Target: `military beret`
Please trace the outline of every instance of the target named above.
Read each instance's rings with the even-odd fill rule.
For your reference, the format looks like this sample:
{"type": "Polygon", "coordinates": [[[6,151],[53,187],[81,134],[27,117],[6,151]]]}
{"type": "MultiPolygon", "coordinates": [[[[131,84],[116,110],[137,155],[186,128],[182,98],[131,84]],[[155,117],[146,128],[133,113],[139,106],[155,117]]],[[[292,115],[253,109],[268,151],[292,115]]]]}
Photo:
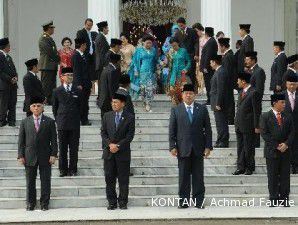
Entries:
{"type": "Polygon", "coordinates": [[[52,27],[50,28],[55,28],[54,24],[53,26],[53,21],[50,21],[45,23],[41,26],[44,28],[47,28],[52,27]]]}

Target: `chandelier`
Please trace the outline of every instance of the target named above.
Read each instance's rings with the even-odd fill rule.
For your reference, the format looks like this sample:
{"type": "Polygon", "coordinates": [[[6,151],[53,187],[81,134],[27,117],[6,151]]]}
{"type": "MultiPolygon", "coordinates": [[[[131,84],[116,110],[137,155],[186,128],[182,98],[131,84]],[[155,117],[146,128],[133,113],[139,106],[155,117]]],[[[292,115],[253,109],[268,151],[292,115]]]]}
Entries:
{"type": "Polygon", "coordinates": [[[187,10],[186,9],[184,0],[130,0],[123,4],[120,10],[120,16],[123,21],[135,24],[155,26],[162,25],[175,22],[176,19],[181,16],[185,16],[187,10]]]}

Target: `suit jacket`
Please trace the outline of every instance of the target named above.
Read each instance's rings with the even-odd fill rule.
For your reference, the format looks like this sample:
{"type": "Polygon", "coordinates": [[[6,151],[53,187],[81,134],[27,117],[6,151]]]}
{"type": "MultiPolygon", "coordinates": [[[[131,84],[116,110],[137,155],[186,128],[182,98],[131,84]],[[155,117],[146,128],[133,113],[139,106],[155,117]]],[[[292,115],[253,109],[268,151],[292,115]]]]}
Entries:
{"type": "Polygon", "coordinates": [[[119,87],[119,90],[118,88],[117,93],[119,93],[126,96],[127,97],[125,105],[124,110],[125,111],[133,115],[135,115],[134,106],[132,102],[132,101],[131,97],[129,93],[126,89],[119,87]]]}
{"type": "Polygon", "coordinates": [[[197,32],[193,29],[191,28],[187,28],[185,34],[183,34],[181,30],[178,30],[175,36],[177,37],[181,44],[181,47],[186,49],[191,58],[192,61],[193,59],[194,54],[195,56],[196,48],[198,40],[197,32]]]}
{"type": "Polygon", "coordinates": [[[195,155],[201,157],[203,156],[205,148],[212,149],[212,132],[209,115],[208,111],[206,107],[198,103],[194,103],[193,119],[192,124],[189,120],[187,112],[184,103],[182,103],[172,109],[170,117],[169,134],[169,143],[170,151],[175,148],[178,150],[178,157],[189,157],[193,149],[195,155]]]}
{"type": "Polygon", "coordinates": [[[40,131],[36,132],[34,122],[33,116],[28,117],[22,120],[20,127],[19,133],[18,150],[18,158],[25,158],[25,166],[35,166],[37,162],[41,166],[49,166],[49,159],[51,155],[57,157],[57,150],[58,152],[57,143],[57,136],[55,122],[54,120],[42,114],[39,130],[40,131]]]}
{"type": "Polygon", "coordinates": [[[110,58],[111,54],[116,54],[118,53],[114,53],[110,48],[105,55],[104,62],[104,67],[108,65],[110,62],[110,58]]]}
{"type": "Polygon", "coordinates": [[[284,143],[291,147],[292,144],[295,136],[294,125],[291,116],[287,114],[282,112],[281,114],[282,118],[282,125],[281,127],[279,126],[275,115],[272,109],[262,115],[260,125],[261,131],[261,135],[263,138],[265,142],[264,153],[264,157],[269,158],[276,158],[283,154],[289,154],[290,149],[288,149],[285,153],[281,153],[281,152],[277,150],[277,148],[280,143],[284,143]]]}
{"type": "Polygon", "coordinates": [[[44,70],[57,71],[58,65],[60,61],[59,52],[58,54],[57,48],[55,42],[52,37],[47,34],[48,33],[43,33],[41,37],[39,39],[39,52],[40,50],[39,66],[40,70],[44,70]]]}
{"type": "Polygon", "coordinates": [[[84,28],[78,31],[77,32],[76,36],[77,38],[81,38],[85,40],[87,45],[87,47],[84,53],[88,58],[88,60],[94,53],[95,55],[95,46],[93,41],[92,40],[92,32],[91,35],[91,43],[90,41],[88,33],[86,29],[84,28]],[[91,56],[90,53],[90,47],[92,43],[93,53],[91,56]]]}
{"type": "Polygon", "coordinates": [[[250,87],[247,91],[245,96],[243,98],[241,97],[243,90],[240,91],[238,99],[236,116],[235,119],[235,125],[236,131],[238,130],[243,133],[254,133],[254,129],[259,127],[259,120],[261,113],[261,103],[260,98],[258,93],[254,88],[250,87]]]}
{"type": "Polygon", "coordinates": [[[264,70],[257,64],[256,64],[252,71],[252,75],[250,81],[251,86],[258,92],[260,97],[263,98],[264,93],[265,85],[266,76],[264,70]]]}
{"type": "Polygon", "coordinates": [[[23,84],[24,88],[25,96],[23,111],[25,112],[29,112],[30,110],[30,106],[31,98],[41,98],[45,99],[45,95],[43,90],[41,81],[38,78],[36,74],[36,76],[32,74],[32,73],[28,71],[26,75],[23,78],[23,84]]]}
{"type": "Polygon", "coordinates": [[[102,70],[104,66],[106,53],[107,53],[110,48],[109,44],[107,41],[106,37],[100,32],[96,38],[95,41],[95,45],[96,63],[96,71],[100,71],[102,70]]]}
{"type": "Polygon", "coordinates": [[[57,129],[60,130],[79,130],[80,128],[80,109],[81,95],[81,91],[75,86],[73,84],[70,93],[67,93],[67,92],[62,84],[61,86],[60,86],[53,91],[53,102],[52,109],[57,125],[57,129]]]}
{"type": "Polygon", "coordinates": [[[210,100],[211,109],[214,111],[217,111],[216,106],[220,106],[224,111],[229,106],[228,101],[228,93],[226,90],[226,88],[228,84],[228,77],[225,69],[222,65],[214,74],[211,79],[210,100]]]}
{"type": "Polygon", "coordinates": [[[121,71],[119,69],[115,69],[111,64],[108,64],[104,69],[101,75],[100,86],[100,92],[98,104],[101,109],[106,106],[108,105],[110,110],[111,105],[110,107],[112,97],[118,89],[119,87],[119,79],[121,75],[121,71]]]}
{"type": "Polygon", "coordinates": [[[295,142],[298,143],[298,93],[296,90],[295,97],[295,103],[294,110],[292,110],[290,102],[289,97],[287,90],[282,93],[285,95],[285,99],[286,105],[284,112],[292,116],[292,118],[294,123],[295,131],[295,142]]]}
{"type": "Polygon", "coordinates": [[[238,72],[243,72],[244,70],[245,64],[244,66],[245,53],[247,52],[254,51],[254,42],[253,38],[249,35],[247,35],[243,40],[242,44],[239,50],[237,66],[238,66],[238,72]]]}
{"type": "Polygon", "coordinates": [[[73,79],[73,84],[79,86],[80,84],[83,88],[87,89],[91,89],[92,85],[92,84],[88,67],[87,61],[84,55],[83,57],[78,51],[75,51],[74,55],[72,57],[73,75],[74,81],[73,79]]]}
{"type": "Polygon", "coordinates": [[[102,144],[103,152],[102,159],[110,159],[114,156],[116,160],[125,161],[130,161],[131,157],[131,153],[130,144],[134,138],[135,130],[135,119],[133,115],[127,112],[123,111],[120,123],[116,129],[115,118],[116,114],[113,110],[112,112],[105,113],[103,117],[102,125],[101,130],[102,144]],[[111,143],[119,145],[119,151],[116,153],[111,153],[109,150],[109,145],[111,143]]]}
{"type": "Polygon", "coordinates": [[[271,69],[271,75],[270,90],[275,90],[277,85],[282,86],[282,80],[283,76],[287,69],[288,64],[287,57],[285,54],[286,53],[282,53],[276,57],[273,62],[271,69]]]}
{"type": "Polygon", "coordinates": [[[218,45],[214,37],[211,37],[206,43],[202,49],[200,64],[200,70],[203,71],[206,69],[207,69],[208,73],[212,71],[212,69],[210,65],[210,59],[212,56],[217,54],[218,50],[218,45]]]}
{"type": "Polygon", "coordinates": [[[236,87],[237,81],[237,70],[235,62],[234,54],[232,50],[231,49],[223,55],[222,61],[222,65],[224,68],[227,74],[228,80],[228,84],[230,89],[234,89],[236,87]]]}
{"type": "Polygon", "coordinates": [[[17,87],[17,84],[12,84],[11,81],[14,76],[18,77],[18,75],[16,69],[16,68],[12,59],[11,56],[7,55],[5,58],[5,56],[1,51],[0,53],[0,91],[2,91],[6,90],[10,87],[17,87]]]}
{"type": "Polygon", "coordinates": [[[297,72],[292,71],[294,70],[288,69],[287,70],[283,75],[282,80],[282,89],[284,90],[288,89],[286,87],[286,83],[288,76],[293,75],[294,75],[298,76],[297,72]]]}

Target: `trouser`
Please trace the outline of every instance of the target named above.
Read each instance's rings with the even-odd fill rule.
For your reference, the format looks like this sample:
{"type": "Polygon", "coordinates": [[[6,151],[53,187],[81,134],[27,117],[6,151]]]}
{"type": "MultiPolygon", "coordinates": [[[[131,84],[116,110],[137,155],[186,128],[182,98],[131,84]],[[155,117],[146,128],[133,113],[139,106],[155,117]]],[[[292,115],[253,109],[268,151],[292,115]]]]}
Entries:
{"type": "Polygon", "coordinates": [[[100,96],[99,97],[100,93],[100,79],[103,68],[98,68],[100,69],[96,70],[96,72],[98,83],[98,98],[97,96],[98,100],[100,96]]]}
{"type": "Polygon", "coordinates": [[[82,91],[81,102],[80,109],[81,123],[83,124],[88,122],[89,106],[89,99],[91,91],[91,89],[89,89],[83,88],[82,91]]]}
{"type": "Polygon", "coordinates": [[[196,77],[196,62],[194,60],[194,56],[190,56],[191,58],[191,66],[187,74],[188,74],[189,77],[192,83],[195,88],[195,92],[197,92],[197,86],[198,88],[196,77]]]}
{"type": "Polygon", "coordinates": [[[207,94],[207,102],[210,102],[210,97],[211,83],[211,79],[214,73],[213,71],[208,71],[208,73],[203,73],[205,85],[206,90],[207,94]]]}
{"type": "Polygon", "coordinates": [[[266,158],[267,172],[268,182],[269,196],[270,200],[284,200],[288,198],[289,197],[290,189],[290,162],[289,153],[285,152],[287,153],[283,153],[279,154],[277,158],[266,158]]]}
{"type": "Polygon", "coordinates": [[[227,112],[223,111],[225,110],[222,110],[218,111],[214,111],[215,120],[217,131],[217,140],[216,142],[217,144],[222,143],[226,145],[230,144],[229,143],[229,134],[228,119],[227,112]]]}
{"type": "Polygon", "coordinates": [[[50,198],[51,188],[51,166],[40,166],[37,164],[34,166],[27,166],[25,167],[26,177],[26,199],[27,205],[31,206],[35,206],[36,204],[36,186],[37,168],[39,167],[40,178],[41,182],[41,188],[40,205],[43,206],[48,206],[50,198]]]}
{"type": "Polygon", "coordinates": [[[45,96],[47,98],[47,102],[50,106],[52,103],[52,97],[53,89],[55,89],[57,85],[56,82],[57,71],[55,70],[45,70],[41,71],[41,80],[42,86],[45,96]]]}
{"type": "Polygon", "coordinates": [[[229,125],[233,125],[234,124],[235,112],[235,105],[234,94],[234,90],[235,89],[231,88],[227,91],[229,91],[229,96],[228,94],[229,98],[228,96],[229,103],[227,111],[228,113],[228,123],[229,125]]]}
{"type": "Polygon", "coordinates": [[[202,156],[199,157],[195,155],[192,150],[191,156],[187,157],[178,157],[179,180],[179,196],[181,199],[179,203],[181,206],[184,200],[184,202],[186,202],[190,203],[191,182],[192,184],[192,197],[197,206],[201,206],[204,200],[205,191],[204,178],[204,160],[202,156]]]}
{"type": "Polygon", "coordinates": [[[77,129],[75,130],[58,130],[59,144],[59,148],[60,152],[59,153],[59,170],[62,172],[77,172],[78,152],[79,148],[80,130],[81,129],[77,129]],[[68,148],[69,150],[69,162],[68,159],[68,148]]]}
{"type": "Polygon", "coordinates": [[[244,170],[248,169],[249,170],[254,171],[254,167],[255,161],[254,163],[255,149],[255,133],[253,132],[243,133],[238,130],[236,130],[237,142],[237,169],[240,170],[244,170]]]}
{"type": "Polygon", "coordinates": [[[10,124],[14,124],[16,121],[16,113],[17,93],[17,87],[15,86],[10,86],[5,90],[0,90],[0,125],[4,125],[8,122],[10,124]]]}
{"type": "Polygon", "coordinates": [[[118,160],[113,156],[112,155],[111,159],[105,159],[104,162],[104,168],[106,187],[106,196],[109,203],[114,205],[117,204],[117,200],[118,200],[119,205],[120,204],[128,204],[129,185],[130,163],[130,161],[122,161],[118,160]],[[116,188],[116,178],[118,178],[119,188],[119,195],[118,199],[117,199],[116,188]]]}
{"type": "Polygon", "coordinates": [[[298,171],[298,132],[295,133],[295,138],[291,147],[291,151],[290,154],[291,152],[290,159],[292,168],[296,170],[297,173],[298,171]]]}

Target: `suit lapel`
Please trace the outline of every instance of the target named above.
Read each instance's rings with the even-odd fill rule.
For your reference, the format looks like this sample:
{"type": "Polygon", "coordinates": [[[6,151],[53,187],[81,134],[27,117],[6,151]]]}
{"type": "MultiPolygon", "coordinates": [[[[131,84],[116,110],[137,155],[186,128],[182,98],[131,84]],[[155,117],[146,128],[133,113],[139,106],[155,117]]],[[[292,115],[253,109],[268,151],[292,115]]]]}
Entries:
{"type": "Polygon", "coordinates": [[[123,110],[123,113],[122,113],[120,121],[118,126],[116,130],[116,132],[119,130],[121,126],[123,126],[125,119],[126,121],[126,116],[123,110]]]}
{"type": "MultiPolygon", "coordinates": [[[[182,116],[184,114],[183,118],[185,119],[187,124],[191,125],[191,123],[188,116],[187,110],[184,103],[181,103],[180,108],[180,112],[181,110],[182,116]]],[[[194,115],[193,116],[194,118],[194,115]]]]}
{"type": "Polygon", "coordinates": [[[45,117],[42,115],[40,122],[39,128],[37,133],[40,133],[43,128],[44,128],[46,121],[45,117]]]}
{"type": "Polygon", "coordinates": [[[31,133],[35,136],[37,132],[36,131],[34,121],[33,116],[32,114],[29,118],[29,122],[28,127],[29,125],[29,130],[33,131],[31,133]]]}
{"type": "Polygon", "coordinates": [[[192,123],[193,125],[196,119],[197,117],[198,119],[199,111],[199,106],[195,103],[194,102],[193,115],[193,119],[192,123]]]}

